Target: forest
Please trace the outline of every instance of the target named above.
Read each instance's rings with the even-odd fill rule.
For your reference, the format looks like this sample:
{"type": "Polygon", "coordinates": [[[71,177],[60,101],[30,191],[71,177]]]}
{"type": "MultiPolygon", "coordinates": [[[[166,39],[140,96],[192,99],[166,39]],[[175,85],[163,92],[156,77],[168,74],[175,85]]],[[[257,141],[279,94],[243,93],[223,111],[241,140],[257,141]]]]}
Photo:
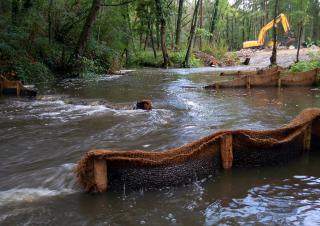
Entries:
{"type": "MultiPolygon", "coordinates": [[[[283,13],[289,18],[292,32],[296,38],[301,32],[301,42],[307,46],[320,45],[320,0],[232,0],[132,0],[20,0],[0,0],[0,73],[6,73],[11,72],[26,83],[42,82],[57,78],[74,77],[79,76],[84,78],[100,74],[112,73],[122,68],[149,67],[196,67],[204,65],[195,55],[196,51],[212,55],[218,59],[234,57],[233,52],[241,49],[244,41],[257,39],[258,33],[262,26],[275,18],[276,14],[283,13]]],[[[279,28],[279,39],[284,32],[279,28]]],[[[272,30],[267,34],[272,39],[272,30]]]]}

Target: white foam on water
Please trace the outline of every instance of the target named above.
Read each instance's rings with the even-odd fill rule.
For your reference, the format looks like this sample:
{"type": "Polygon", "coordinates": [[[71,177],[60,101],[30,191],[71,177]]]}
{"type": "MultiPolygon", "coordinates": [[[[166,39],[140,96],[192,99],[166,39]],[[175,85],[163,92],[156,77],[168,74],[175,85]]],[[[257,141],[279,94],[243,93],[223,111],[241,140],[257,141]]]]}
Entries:
{"type": "Polygon", "coordinates": [[[23,116],[19,114],[14,117],[33,117],[43,119],[50,119],[62,121],[67,121],[85,116],[89,116],[113,110],[104,105],[98,105],[72,104],[66,103],[62,100],[56,100],[52,97],[50,98],[45,98],[42,100],[36,100],[31,102],[29,101],[18,101],[14,102],[14,108],[19,109],[23,112],[23,116]]]}
{"type": "Polygon", "coordinates": [[[33,202],[41,199],[42,198],[51,197],[79,192],[79,188],[77,187],[76,178],[74,171],[75,171],[76,164],[72,163],[66,163],[59,166],[55,167],[46,168],[37,172],[37,174],[29,173],[25,175],[22,175],[20,179],[21,183],[15,187],[8,190],[0,191],[0,206],[20,202],[33,202]]]}
{"type": "Polygon", "coordinates": [[[6,205],[10,203],[23,202],[33,202],[45,197],[51,197],[60,195],[67,194],[75,193],[76,191],[72,189],[51,190],[47,188],[43,188],[39,187],[41,188],[18,188],[12,189],[5,191],[0,191],[0,206],[6,205]]]}

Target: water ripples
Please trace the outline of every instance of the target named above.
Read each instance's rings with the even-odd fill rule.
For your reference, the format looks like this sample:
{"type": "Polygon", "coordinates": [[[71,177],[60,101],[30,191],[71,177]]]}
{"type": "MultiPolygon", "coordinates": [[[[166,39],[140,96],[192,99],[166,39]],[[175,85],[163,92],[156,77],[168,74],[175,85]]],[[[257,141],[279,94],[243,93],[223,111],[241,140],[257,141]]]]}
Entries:
{"type": "Polygon", "coordinates": [[[224,206],[218,202],[213,203],[205,210],[206,225],[231,224],[237,223],[243,225],[254,224],[258,222],[269,225],[279,224],[300,225],[316,225],[320,223],[320,178],[309,176],[295,176],[292,178],[283,180],[281,184],[264,185],[259,187],[255,187],[249,190],[246,197],[239,199],[234,199],[226,206],[224,206]]]}

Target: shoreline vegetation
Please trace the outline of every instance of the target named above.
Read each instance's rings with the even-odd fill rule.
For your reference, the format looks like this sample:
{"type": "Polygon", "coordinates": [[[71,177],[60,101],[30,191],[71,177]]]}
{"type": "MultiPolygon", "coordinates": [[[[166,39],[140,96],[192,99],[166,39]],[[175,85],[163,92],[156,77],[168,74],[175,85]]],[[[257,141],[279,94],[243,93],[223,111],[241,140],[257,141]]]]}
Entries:
{"type": "MultiPolygon", "coordinates": [[[[301,33],[301,43],[307,46],[320,45],[319,18],[320,5],[314,0],[304,1],[302,7],[300,1],[296,0],[289,3],[279,3],[275,0],[265,1],[261,0],[250,4],[245,1],[236,1],[233,5],[226,0],[197,0],[196,2],[163,0],[119,1],[88,0],[62,1],[9,0],[0,2],[0,74],[21,80],[26,84],[49,81],[55,79],[72,78],[77,77],[84,78],[99,74],[111,74],[123,68],[154,67],[198,67],[211,65],[224,66],[236,65],[241,63],[235,51],[241,50],[243,41],[256,39],[257,33],[262,25],[274,18],[273,9],[277,6],[277,12],[286,12],[292,25],[292,32],[296,34],[301,33]]],[[[319,67],[319,53],[309,62],[301,62],[291,67],[293,71],[309,70],[315,67],[319,67]]],[[[282,28],[278,28],[279,38],[284,35],[282,28]]],[[[272,37],[271,30],[267,37],[272,37]]]]}

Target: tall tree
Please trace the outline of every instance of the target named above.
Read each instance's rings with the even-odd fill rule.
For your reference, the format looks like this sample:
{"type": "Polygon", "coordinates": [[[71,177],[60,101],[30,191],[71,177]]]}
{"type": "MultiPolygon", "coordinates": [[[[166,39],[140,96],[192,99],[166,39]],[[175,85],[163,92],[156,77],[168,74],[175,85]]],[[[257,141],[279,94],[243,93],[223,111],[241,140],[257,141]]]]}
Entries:
{"type": "Polygon", "coordinates": [[[78,43],[75,50],[75,57],[77,57],[83,54],[92,31],[93,26],[96,19],[99,11],[101,7],[102,0],[93,0],[91,8],[87,17],[78,41],[78,43]]]}
{"type": "Polygon", "coordinates": [[[175,43],[175,47],[178,49],[179,48],[181,32],[181,27],[183,11],[184,0],[179,0],[178,9],[177,21],[176,26],[176,32],[175,43]]]}
{"type": "Polygon", "coordinates": [[[20,5],[19,2],[21,1],[17,0],[12,0],[11,7],[11,14],[12,24],[15,25],[17,24],[17,19],[19,12],[20,5]]]}
{"type": "MultiPolygon", "coordinates": [[[[200,21],[199,26],[201,30],[203,27],[203,0],[201,0],[200,3],[200,21]]],[[[202,50],[202,38],[200,35],[199,40],[199,49],[202,50]]]]}
{"type": "Polygon", "coordinates": [[[296,62],[299,62],[299,56],[301,44],[301,40],[303,31],[303,21],[301,21],[299,25],[299,29],[298,40],[298,45],[296,58],[296,62]]]}
{"type": "Polygon", "coordinates": [[[48,16],[48,37],[50,44],[52,41],[52,12],[53,0],[49,0],[48,16]]]}
{"type": "Polygon", "coordinates": [[[273,45],[272,56],[270,58],[270,64],[272,65],[276,65],[277,63],[277,31],[276,20],[278,13],[278,8],[279,0],[275,0],[274,10],[274,14],[273,29],[273,45]]]}
{"type": "Polygon", "coordinates": [[[156,59],[157,57],[156,50],[154,42],[153,31],[153,19],[151,22],[151,17],[149,14],[148,21],[148,26],[150,38],[152,50],[153,50],[154,58],[156,59]]]}
{"type": "Polygon", "coordinates": [[[27,9],[31,8],[33,4],[32,0],[25,0],[24,3],[23,7],[26,9],[27,9]]]}
{"type": "Polygon", "coordinates": [[[213,34],[216,28],[216,26],[218,18],[219,4],[219,0],[215,0],[215,3],[213,11],[212,16],[210,27],[210,30],[209,30],[212,35],[211,37],[210,35],[210,42],[212,42],[214,38],[214,35],[213,34]]]}
{"type": "Polygon", "coordinates": [[[160,39],[162,52],[163,58],[163,67],[167,69],[170,63],[169,57],[166,45],[166,19],[165,21],[162,5],[161,0],[155,0],[156,9],[157,13],[157,17],[160,25],[160,39]]]}
{"type": "Polygon", "coordinates": [[[199,8],[200,2],[202,0],[197,0],[193,15],[192,21],[191,24],[190,35],[189,35],[187,51],[185,57],[183,64],[183,67],[190,67],[189,62],[190,55],[192,50],[192,46],[194,37],[195,31],[197,24],[197,20],[199,8]]]}

